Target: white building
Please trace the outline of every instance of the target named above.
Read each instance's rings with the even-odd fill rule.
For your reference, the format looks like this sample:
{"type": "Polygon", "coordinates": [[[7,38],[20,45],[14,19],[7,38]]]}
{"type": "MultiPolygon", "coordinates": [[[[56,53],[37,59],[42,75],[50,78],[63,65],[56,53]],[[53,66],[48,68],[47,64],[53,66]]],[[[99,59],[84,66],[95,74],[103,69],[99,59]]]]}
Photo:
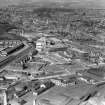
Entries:
{"type": "Polygon", "coordinates": [[[40,52],[44,50],[45,47],[46,49],[46,39],[47,38],[43,37],[38,40],[37,41],[36,45],[36,49],[40,52]]]}

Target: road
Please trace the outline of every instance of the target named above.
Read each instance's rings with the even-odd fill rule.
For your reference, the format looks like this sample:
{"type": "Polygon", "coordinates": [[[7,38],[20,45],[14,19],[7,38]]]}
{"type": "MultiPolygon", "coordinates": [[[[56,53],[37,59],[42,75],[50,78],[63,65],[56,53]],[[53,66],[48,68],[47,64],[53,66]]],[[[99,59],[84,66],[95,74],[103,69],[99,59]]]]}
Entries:
{"type": "Polygon", "coordinates": [[[34,77],[34,79],[48,79],[60,77],[64,77],[70,75],[76,75],[74,74],[71,73],[71,74],[67,72],[56,72],[58,73],[53,73],[44,75],[40,75],[36,76],[38,75],[33,75],[34,77]]]}

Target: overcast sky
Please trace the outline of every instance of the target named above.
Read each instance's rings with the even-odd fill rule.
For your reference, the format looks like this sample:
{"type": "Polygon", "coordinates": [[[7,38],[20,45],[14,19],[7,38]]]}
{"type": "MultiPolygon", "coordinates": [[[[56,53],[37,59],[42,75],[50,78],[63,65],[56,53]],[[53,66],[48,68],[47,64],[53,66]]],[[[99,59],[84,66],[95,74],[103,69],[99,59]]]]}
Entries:
{"type": "Polygon", "coordinates": [[[71,3],[73,2],[75,4],[76,2],[76,5],[82,5],[86,6],[84,5],[91,6],[99,7],[102,8],[100,7],[105,8],[105,0],[0,0],[0,6],[4,6],[14,4],[19,4],[27,2],[40,2],[38,1],[42,2],[46,1],[55,2],[65,2],[68,3],[66,2],[71,3]]]}

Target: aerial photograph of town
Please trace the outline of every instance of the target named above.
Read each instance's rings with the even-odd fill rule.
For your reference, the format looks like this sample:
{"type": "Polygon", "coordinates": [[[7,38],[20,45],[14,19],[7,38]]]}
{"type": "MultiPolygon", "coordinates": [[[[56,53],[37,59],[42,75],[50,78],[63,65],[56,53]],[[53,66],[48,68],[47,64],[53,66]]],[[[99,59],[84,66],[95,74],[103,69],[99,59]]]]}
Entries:
{"type": "Polygon", "coordinates": [[[0,105],[105,105],[105,0],[0,0],[0,105]]]}

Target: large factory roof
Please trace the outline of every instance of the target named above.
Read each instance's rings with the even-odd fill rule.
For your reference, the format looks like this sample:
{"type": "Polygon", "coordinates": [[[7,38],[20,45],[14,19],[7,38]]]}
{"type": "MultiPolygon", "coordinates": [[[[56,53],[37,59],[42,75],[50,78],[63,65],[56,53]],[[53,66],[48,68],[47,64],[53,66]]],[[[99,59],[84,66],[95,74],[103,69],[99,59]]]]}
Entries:
{"type": "Polygon", "coordinates": [[[52,88],[43,94],[40,95],[36,98],[38,99],[37,102],[41,104],[48,105],[72,105],[72,100],[74,102],[78,102],[79,104],[80,100],[79,100],[85,93],[86,95],[86,93],[89,89],[91,86],[90,85],[82,84],[81,85],[73,86],[62,87],[56,86],[52,88]]]}

